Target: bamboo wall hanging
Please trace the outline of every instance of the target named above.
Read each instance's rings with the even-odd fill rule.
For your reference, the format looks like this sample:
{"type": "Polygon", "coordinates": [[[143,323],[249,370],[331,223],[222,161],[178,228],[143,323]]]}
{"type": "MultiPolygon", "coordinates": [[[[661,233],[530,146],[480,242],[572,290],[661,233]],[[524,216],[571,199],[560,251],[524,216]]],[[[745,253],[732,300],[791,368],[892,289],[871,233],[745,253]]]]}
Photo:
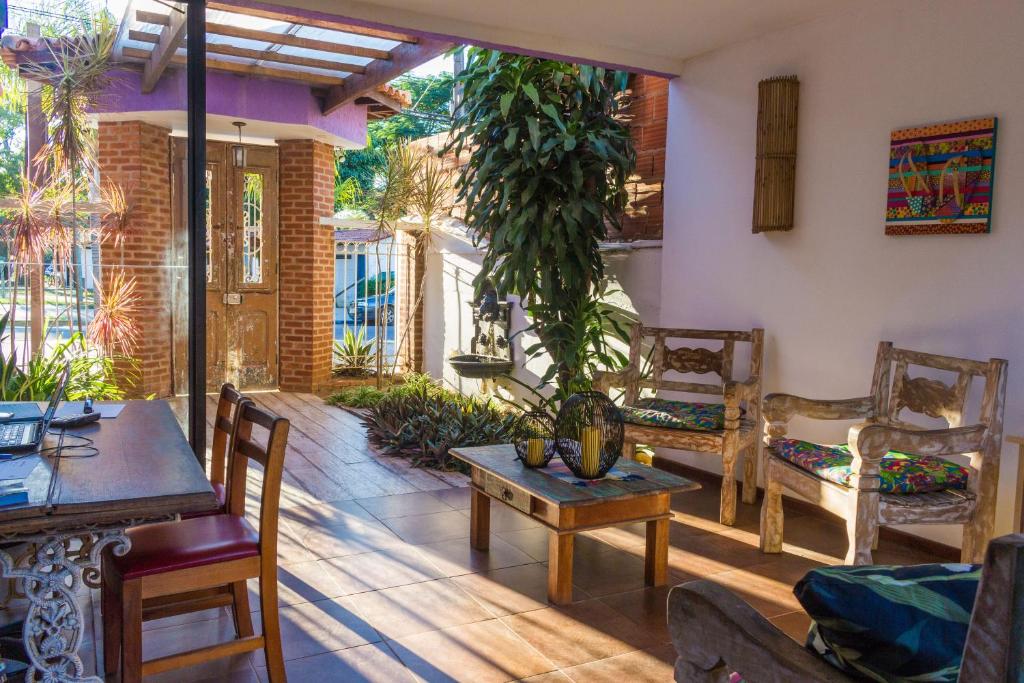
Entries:
{"type": "Polygon", "coordinates": [[[794,223],[795,172],[797,139],[797,121],[799,82],[796,76],[772,77],[758,83],[758,104],[755,181],[752,225],[753,233],[792,230],[794,223]]]}

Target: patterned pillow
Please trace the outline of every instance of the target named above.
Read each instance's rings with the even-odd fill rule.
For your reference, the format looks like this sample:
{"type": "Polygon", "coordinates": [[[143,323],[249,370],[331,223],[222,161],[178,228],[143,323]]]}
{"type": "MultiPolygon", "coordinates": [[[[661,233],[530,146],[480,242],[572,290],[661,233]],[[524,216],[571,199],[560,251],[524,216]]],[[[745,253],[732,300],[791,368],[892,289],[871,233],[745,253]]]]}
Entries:
{"type": "Polygon", "coordinates": [[[655,398],[642,398],[637,401],[635,405],[622,407],[622,413],[626,422],[640,425],[688,430],[709,431],[721,430],[724,426],[724,404],[706,404],[655,398]]]}
{"type": "MultiPolygon", "coordinates": [[[[913,455],[891,450],[882,460],[880,466],[880,492],[906,494],[966,488],[969,472],[965,467],[938,457],[913,455]]],[[[797,466],[826,480],[848,487],[852,476],[852,456],[847,445],[825,445],[794,439],[781,439],[771,442],[775,454],[797,466]]]]}
{"type": "Polygon", "coordinates": [[[838,668],[878,681],[895,682],[913,681],[956,682],[981,572],[981,565],[951,564],[932,564],[912,566],[840,566],[812,570],[794,588],[794,594],[814,621],[808,635],[807,646],[838,668]]]}

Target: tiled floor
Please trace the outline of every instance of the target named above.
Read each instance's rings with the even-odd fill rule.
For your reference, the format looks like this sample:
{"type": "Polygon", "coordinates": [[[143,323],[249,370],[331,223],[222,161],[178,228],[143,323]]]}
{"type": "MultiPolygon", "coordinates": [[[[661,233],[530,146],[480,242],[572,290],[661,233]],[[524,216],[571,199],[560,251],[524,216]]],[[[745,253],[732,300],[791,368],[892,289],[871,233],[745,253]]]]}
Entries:
{"type": "MultiPolygon", "coordinates": [[[[638,525],[585,534],[576,541],[575,603],[557,608],[546,603],[547,531],[518,513],[492,505],[492,549],[486,554],[469,549],[469,495],[463,477],[409,469],[404,460],[371,454],[357,418],[309,395],[255,394],[256,401],[292,419],[280,537],[280,599],[284,650],[290,681],[557,681],[671,681],[674,655],[665,626],[666,588],[643,587],[644,528],[638,525]]],[[[792,637],[801,639],[808,623],[791,594],[792,585],[811,567],[839,562],[846,545],[844,529],[816,518],[787,515],[785,554],[768,557],[757,550],[758,507],[741,505],[737,526],[730,528],[717,524],[718,491],[709,488],[675,497],[669,558],[672,584],[698,577],[709,578],[738,592],[792,637]]],[[[226,611],[213,611],[146,624],[145,658],[232,637],[233,629],[226,611]]],[[[153,681],[266,681],[262,653],[153,677],[153,681]]],[[[934,558],[883,544],[876,557],[881,562],[915,563],[934,558]]]]}

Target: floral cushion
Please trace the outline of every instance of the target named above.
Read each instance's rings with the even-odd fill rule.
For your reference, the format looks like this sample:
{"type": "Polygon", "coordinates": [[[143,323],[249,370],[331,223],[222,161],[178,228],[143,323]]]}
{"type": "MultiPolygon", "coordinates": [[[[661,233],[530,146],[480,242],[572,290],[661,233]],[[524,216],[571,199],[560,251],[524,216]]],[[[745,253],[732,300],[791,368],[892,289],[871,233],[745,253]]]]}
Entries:
{"type": "Polygon", "coordinates": [[[711,431],[724,429],[724,404],[706,404],[655,398],[644,398],[638,400],[635,405],[622,407],[622,413],[626,422],[640,425],[688,430],[711,431]]]}
{"type": "MultiPolygon", "coordinates": [[[[967,469],[957,464],[937,457],[913,455],[891,450],[880,462],[880,491],[886,493],[907,494],[966,488],[969,473],[967,469]]],[[[823,445],[795,439],[778,439],[771,444],[775,454],[793,464],[826,480],[848,487],[852,476],[852,456],[847,445],[823,445]]]]}
{"type": "Polygon", "coordinates": [[[957,681],[969,624],[981,575],[981,565],[953,564],[931,564],[910,566],[839,566],[811,570],[794,588],[794,594],[813,621],[806,642],[807,647],[834,666],[856,676],[889,683],[906,683],[927,681],[953,683],[957,681]]]}

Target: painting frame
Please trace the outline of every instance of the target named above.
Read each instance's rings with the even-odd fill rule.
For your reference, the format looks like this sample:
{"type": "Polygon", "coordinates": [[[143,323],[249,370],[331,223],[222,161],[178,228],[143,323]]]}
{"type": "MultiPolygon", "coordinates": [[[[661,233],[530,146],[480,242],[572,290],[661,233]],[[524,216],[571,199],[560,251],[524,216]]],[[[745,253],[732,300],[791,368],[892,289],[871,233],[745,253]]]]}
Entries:
{"type": "Polygon", "coordinates": [[[995,178],[995,160],[998,124],[996,115],[892,130],[890,142],[885,234],[897,236],[910,235],[986,234],[991,232],[992,203],[995,178]]]}

